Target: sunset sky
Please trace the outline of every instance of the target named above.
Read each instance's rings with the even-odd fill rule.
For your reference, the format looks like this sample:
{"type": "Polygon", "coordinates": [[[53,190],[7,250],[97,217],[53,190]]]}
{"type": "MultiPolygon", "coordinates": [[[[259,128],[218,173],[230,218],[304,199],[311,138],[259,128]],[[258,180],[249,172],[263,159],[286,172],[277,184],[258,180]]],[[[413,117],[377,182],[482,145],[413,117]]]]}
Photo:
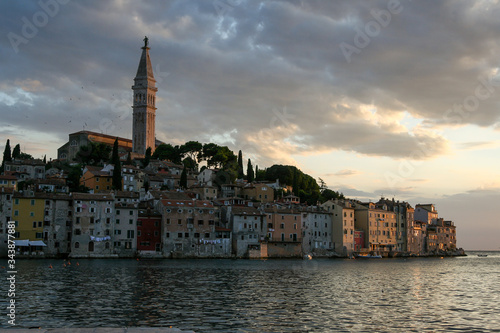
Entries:
{"type": "Polygon", "coordinates": [[[57,148],[67,142],[69,134],[83,129],[130,138],[132,130],[132,85],[140,57],[144,35],[148,35],[157,87],[156,137],[164,142],[179,144],[192,140],[226,145],[262,168],[278,163],[295,165],[315,178],[321,177],[331,189],[340,191],[350,198],[376,201],[382,196],[417,203],[434,203],[441,217],[455,222],[458,228],[458,246],[467,249],[500,249],[500,226],[497,209],[500,199],[500,6],[496,1],[451,0],[447,1],[254,1],[232,0],[198,1],[43,1],[0,1],[1,30],[0,49],[0,148],[2,152],[7,138],[35,157],[56,158],[57,148]]]}

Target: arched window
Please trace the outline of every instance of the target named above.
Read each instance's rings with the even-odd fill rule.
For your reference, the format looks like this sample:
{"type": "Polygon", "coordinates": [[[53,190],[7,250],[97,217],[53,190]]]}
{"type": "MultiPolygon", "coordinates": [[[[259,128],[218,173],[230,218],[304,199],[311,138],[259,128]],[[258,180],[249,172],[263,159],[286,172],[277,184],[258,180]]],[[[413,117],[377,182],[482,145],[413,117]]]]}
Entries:
{"type": "Polygon", "coordinates": [[[74,247],[75,249],[79,248],[80,245],[79,242],[75,242],[74,247]]]}
{"type": "Polygon", "coordinates": [[[89,242],[88,246],[88,250],[89,252],[93,252],[94,250],[94,242],[89,242]]]}
{"type": "Polygon", "coordinates": [[[109,249],[110,248],[110,244],[111,243],[107,242],[105,244],[105,249],[109,249]]]}

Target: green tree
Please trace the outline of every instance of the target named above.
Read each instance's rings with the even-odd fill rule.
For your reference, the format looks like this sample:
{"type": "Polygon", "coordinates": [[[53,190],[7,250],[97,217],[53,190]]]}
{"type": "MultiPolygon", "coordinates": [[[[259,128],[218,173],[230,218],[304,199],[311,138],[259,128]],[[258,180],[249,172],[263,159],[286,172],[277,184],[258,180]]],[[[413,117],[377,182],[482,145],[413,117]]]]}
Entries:
{"type": "Polygon", "coordinates": [[[12,152],[12,159],[15,159],[20,157],[18,156],[22,153],[21,152],[20,144],[17,144],[14,148],[12,152]]]}
{"type": "Polygon", "coordinates": [[[238,161],[237,159],[238,165],[238,177],[239,179],[243,179],[244,176],[243,165],[242,151],[240,149],[238,155],[238,161]]]}
{"type": "Polygon", "coordinates": [[[190,156],[187,156],[182,162],[185,168],[192,170],[196,170],[198,165],[190,156]]]}
{"type": "Polygon", "coordinates": [[[250,158],[249,160],[248,158],[247,171],[247,180],[249,183],[253,182],[254,178],[254,173],[250,158]]]}
{"type": "Polygon", "coordinates": [[[184,189],[188,188],[187,187],[187,174],[186,167],[185,165],[181,174],[180,181],[180,187],[184,189]]]}
{"type": "Polygon", "coordinates": [[[85,165],[103,165],[105,161],[109,161],[110,155],[112,149],[110,146],[103,143],[98,143],[90,142],[90,144],[85,146],[81,146],[79,151],[77,153],[75,159],[76,162],[85,165]]]}
{"type": "Polygon", "coordinates": [[[201,156],[203,145],[197,141],[189,141],[179,147],[179,150],[181,155],[186,158],[190,157],[196,164],[196,170],[197,168],[198,162],[201,156]]]}
{"type": "Polygon", "coordinates": [[[132,165],[131,153],[129,151],[128,153],[126,163],[126,165],[132,165]]]}
{"type": "Polygon", "coordinates": [[[112,188],[116,190],[122,190],[122,181],[121,168],[121,164],[119,160],[114,164],[114,167],[112,177],[112,188]]]}
{"type": "Polygon", "coordinates": [[[172,162],[177,164],[181,164],[183,155],[182,155],[180,146],[173,146],[170,144],[160,144],[156,149],[152,156],[153,159],[166,160],[168,160],[172,162]]]}
{"type": "Polygon", "coordinates": [[[43,163],[46,164],[47,164],[46,154],[45,156],[44,154],[43,163]]]}
{"type": "Polygon", "coordinates": [[[144,162],[144,167],[147,167],[149,165],[151,157],[151,151],[152,151],[151,147],[148,147],[146,150],[144,162]]]}
{"type": "Polygon", "coordinates": [[[110,163],[113,164],[117,163],[117,160],[119,163],[119,159],[118,142],[118,138],[116,138],[114,143],[111,156],[110,163]]]}
{"type": "Polygon", "coordinates": [[[3,156],[2,166],[1,167],[3,172],[4,168],[5,162],[9,162],[12,161],[11,150],[10,144],[10,140],[8,138],[6,144],[4,151],[3,156]]]}

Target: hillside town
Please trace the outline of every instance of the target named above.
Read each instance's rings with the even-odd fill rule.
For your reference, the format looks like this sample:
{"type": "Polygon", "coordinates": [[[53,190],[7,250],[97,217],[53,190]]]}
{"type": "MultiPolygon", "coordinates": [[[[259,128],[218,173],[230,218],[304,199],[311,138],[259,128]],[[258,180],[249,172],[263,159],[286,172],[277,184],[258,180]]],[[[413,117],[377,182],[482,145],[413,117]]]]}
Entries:
{"type": "Polygon", "coordinates": [[[132,89],[133,108],[133,139],[128,139],[85,130],[69,134],[68,141],[57,150],[57,159],[35,159],[17,146],[11,152],[9,140],[5,147],[0,178],[0,254],[7,256],[8,221],[14,221],[16,256],[34,258],[62,257],[67,258],[255,258],[349,257],[372,253],[386,257],[404,256],[453,255],[464,253],[456,249],[456,228],[453,222],[442,218],[433,204],[415,204],[383,197],[375,203],[351,199],[317,184],[316,180],[294,167],[278,166],[260,170],[249,161],[244,173],[241,150],[237,156],[226,147],[192,141],[180,146],[163,143],[155,138],[156,86],[149,53],[148,39],[145,37],[142,53],[132,89]],[[275,175],[271,170],[282,170],[275,175]]]}

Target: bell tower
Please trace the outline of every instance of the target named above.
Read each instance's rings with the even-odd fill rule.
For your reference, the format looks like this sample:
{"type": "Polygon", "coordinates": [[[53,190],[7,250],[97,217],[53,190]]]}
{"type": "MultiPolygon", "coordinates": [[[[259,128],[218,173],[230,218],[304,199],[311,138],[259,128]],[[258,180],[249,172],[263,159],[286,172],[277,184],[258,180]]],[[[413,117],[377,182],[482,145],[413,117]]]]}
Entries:
{"type": "Polygon", "coordinates": [[[150,59],[148,43],[148,38],[145,36],[142,49],[142,53],[134,83],[132,87],[133,93],[133,146],[133,152],[143,155],[145,155],[146,149],[150,147],[153,153],[155,149],[155,115],[156,109],[155,105],[157,88],[150,59]]]}

